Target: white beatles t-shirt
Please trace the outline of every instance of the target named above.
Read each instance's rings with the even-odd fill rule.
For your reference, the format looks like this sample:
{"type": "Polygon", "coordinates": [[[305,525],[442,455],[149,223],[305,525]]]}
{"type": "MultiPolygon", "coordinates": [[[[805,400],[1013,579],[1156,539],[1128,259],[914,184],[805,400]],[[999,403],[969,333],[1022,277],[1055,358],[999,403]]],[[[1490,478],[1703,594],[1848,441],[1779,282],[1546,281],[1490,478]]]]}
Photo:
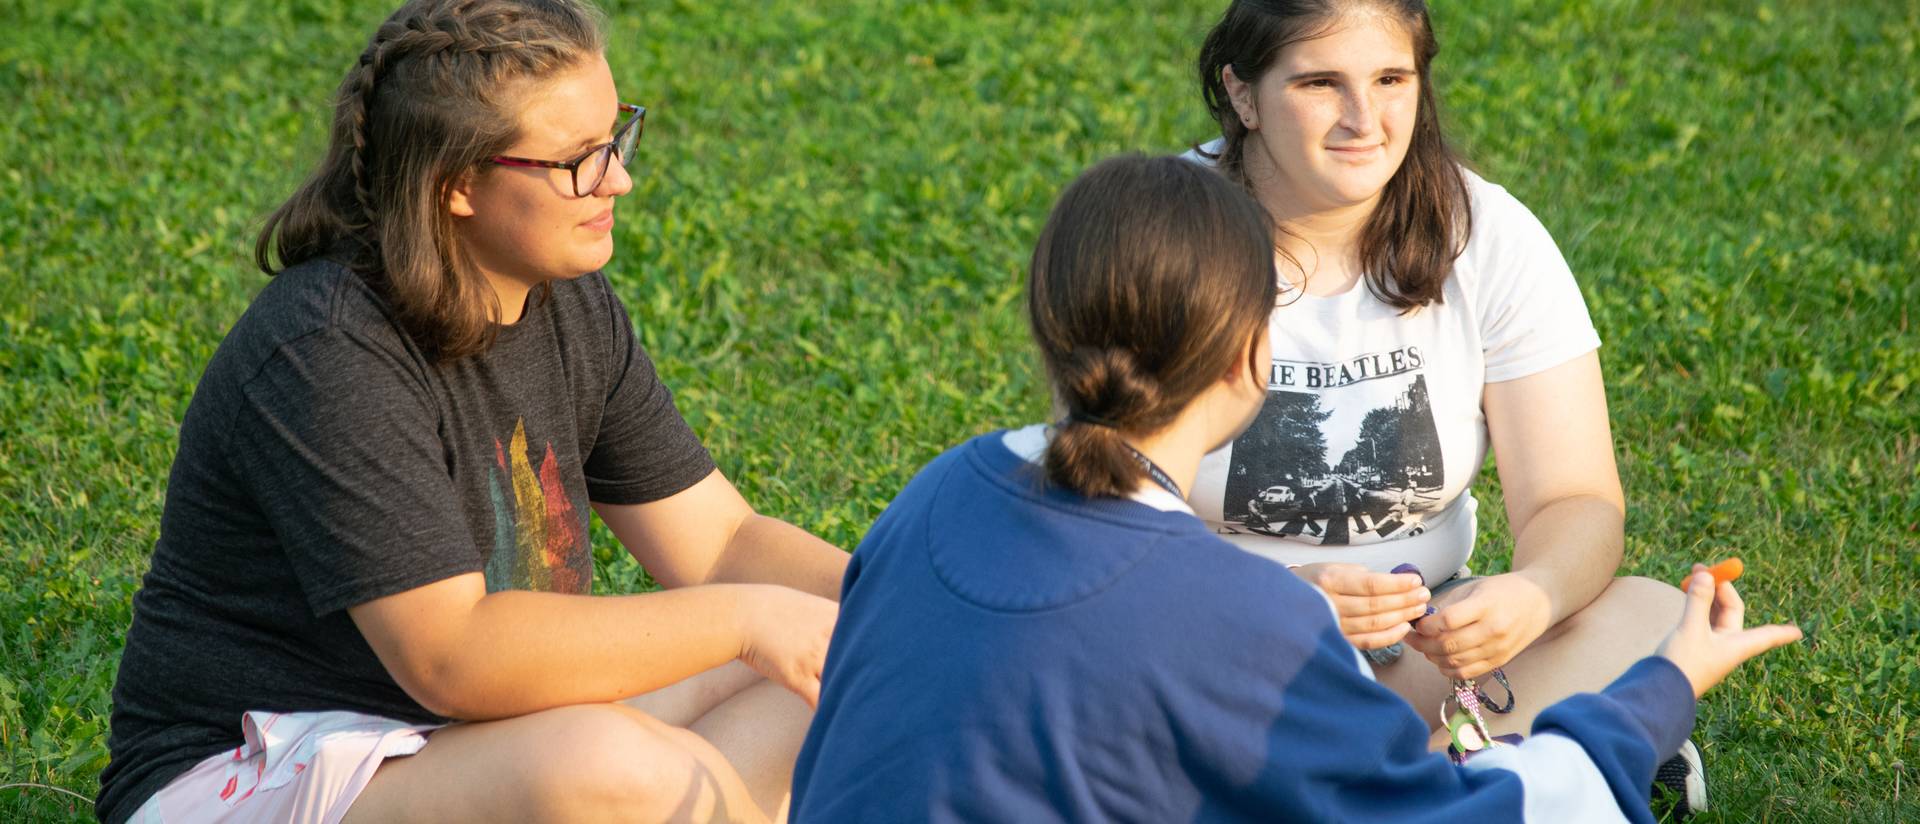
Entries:
{"type": "Polygon", "coordinates": [[[1490,446],[1481,401],[1484,384],[1517,379],[1563,364],[1600,346],[1599,339],[1568,265],[1541,222],[1507,191],[1467,171],[1473,221],[1469,242],[1444,287],[1444,301],[1404,314],[1374,297],[1363,280],[1342,294],[1319,297],[1286,290],[1268,322],[1273,351],[1266,404],[1250,427],[1230,445],[1205,457],[1189,499],[1198,515],[1227,540],[1247,550],[1287,563],[1348,562],[1383,571],[1412,562],[1434,583],[1465,565],[1476,538],[1476,504],[1470,489],[1490,446]]]}

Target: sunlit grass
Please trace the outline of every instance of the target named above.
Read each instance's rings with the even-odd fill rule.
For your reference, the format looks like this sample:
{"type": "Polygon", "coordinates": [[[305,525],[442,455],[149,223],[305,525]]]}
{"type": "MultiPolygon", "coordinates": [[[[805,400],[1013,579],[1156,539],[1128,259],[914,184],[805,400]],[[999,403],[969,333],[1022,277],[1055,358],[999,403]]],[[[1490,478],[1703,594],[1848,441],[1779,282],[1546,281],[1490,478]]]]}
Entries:
{"type": "MultiPolygon", "coordinates": [[[[1800,621],[1810,640],[1745,668],[1701,705],[1700,730],[1721,820],[1913,820],[1920,661],[1920,338],[1909,308],[1920,304],[1919,8],[1915,4],[1553,3],[1439,3],[1446,117],[1478,169],[1528,202],[1562,243],[1599,326],[1630,513],[1626,571],[1671,580],[1693,560],[1744,555],[1744,591],[1757,619],[1800,621]]],[[[1021,270],[1050,198],[1077,170],[1115,151],[1175,151],[1208,133],[1188,64],[1219,3],[794,3],[613,3],[610,56],[623,96],[651,109],[633,196],[622,205],[611,274],[688,418],[751,501],[848,547],[922,462],[972,433],[1040,419],[1046,406],[1019,312],[1021,270]]],[[[266,279],[246,263],[253,231],[320,152],[329,94],[386,6],[382,2],[0,2],[0,391],[0,784],[41,781],[92,795],[104,760],[108,696],[135,589],[153,543],[179,418],[212,348],[266,279]]],[[[0,819],[87,818],[89,809],[42,789],[0,789],[0,819]]],[[[629,591],[645,579],[599,530],[600,590],[629,591]]],[[[1503,565],[1511,542],[1498,514],[1483,518],[1482,564],[1503,565]]],[[[1501,511],[1491,477],[1482,498],[1501,511]]]]}

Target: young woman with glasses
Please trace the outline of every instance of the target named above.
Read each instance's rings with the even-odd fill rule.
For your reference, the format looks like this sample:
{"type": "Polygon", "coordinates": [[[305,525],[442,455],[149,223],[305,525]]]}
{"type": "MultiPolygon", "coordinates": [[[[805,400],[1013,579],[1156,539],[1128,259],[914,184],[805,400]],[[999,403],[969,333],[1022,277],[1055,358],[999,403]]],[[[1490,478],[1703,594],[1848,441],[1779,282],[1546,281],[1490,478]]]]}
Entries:
{"type": "Polygon", "coordinates": [[[256,257],[273,278],[229,333],[205,371],[185,417],[152,568],[139,592],[114,694],[110,751],[97,811],[105,821],[509,821],[690,818],[757,821],[779,813],[817,688],[846,554],[792,526],[757,514],[725,479],[677,411],[606,277],[616,200],[625,193],[646,110],[617,97],[596,12],[581,0],[414,0],[381,25],[342,83],[328,153],[314,174],[266,223],[256,257]],[[665,591],[591,598],[590,506],[665,591]]]}

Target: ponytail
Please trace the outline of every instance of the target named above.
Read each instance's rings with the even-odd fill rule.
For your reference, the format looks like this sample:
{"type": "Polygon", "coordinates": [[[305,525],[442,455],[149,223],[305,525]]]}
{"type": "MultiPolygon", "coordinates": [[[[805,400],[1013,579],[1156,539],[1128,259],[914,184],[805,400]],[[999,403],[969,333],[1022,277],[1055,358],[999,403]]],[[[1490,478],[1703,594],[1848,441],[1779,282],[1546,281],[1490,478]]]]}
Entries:
{"type": "Polygon", "coordinates": [[[1127,440],[1155,433],[1173,422],[1198,395],[1221,379],[1264,327],[1276,297],[1270,218],[1246,191],[1205,167],[1174,157],[1149,158],[1135,155],[1106,160],[1085,173],[1064,191],[1037,243],[1030,271],[1028,297],[1030,326],[1066,420],[1058,425],[1042,462],[1049,482],[1090,497],[1128,495],[1146,475],[1127,440]]]}
{"type": "Polygon", "coordinates": [[[1139,368],[1132,353],[1127,349],[1082,347],[1071,352],[1058,371],[1063,384],[1060,396],[1070,404],[1066,418],[1059,423],[1043,462],[1050,482],[1092,497],[1128,495],[1137,485],[1143,473],[1123,435],[1124,431],[1148,432],[1169,421],[1156,420],[1168,412],[1156,380],[1139,368]]]}

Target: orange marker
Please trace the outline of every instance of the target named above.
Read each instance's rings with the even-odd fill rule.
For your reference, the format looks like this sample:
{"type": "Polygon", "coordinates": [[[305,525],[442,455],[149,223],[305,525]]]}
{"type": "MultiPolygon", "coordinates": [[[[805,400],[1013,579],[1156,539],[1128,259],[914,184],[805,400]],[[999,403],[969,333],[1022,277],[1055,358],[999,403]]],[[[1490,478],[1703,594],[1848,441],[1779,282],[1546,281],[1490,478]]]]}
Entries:
{"type": "MultiPolygon", "coordinates": [[[[1735,581],[1742,575],[1744,568],[1742,561],[1738,556],[1730,557],[1711,566],[1706,570],[1712,576],[1716,589],[1719,584],[1735,581]]],[[[1684,579],[1681,583],[1681,589],[1685,589],[1686,582],[1684,579]]]]}

